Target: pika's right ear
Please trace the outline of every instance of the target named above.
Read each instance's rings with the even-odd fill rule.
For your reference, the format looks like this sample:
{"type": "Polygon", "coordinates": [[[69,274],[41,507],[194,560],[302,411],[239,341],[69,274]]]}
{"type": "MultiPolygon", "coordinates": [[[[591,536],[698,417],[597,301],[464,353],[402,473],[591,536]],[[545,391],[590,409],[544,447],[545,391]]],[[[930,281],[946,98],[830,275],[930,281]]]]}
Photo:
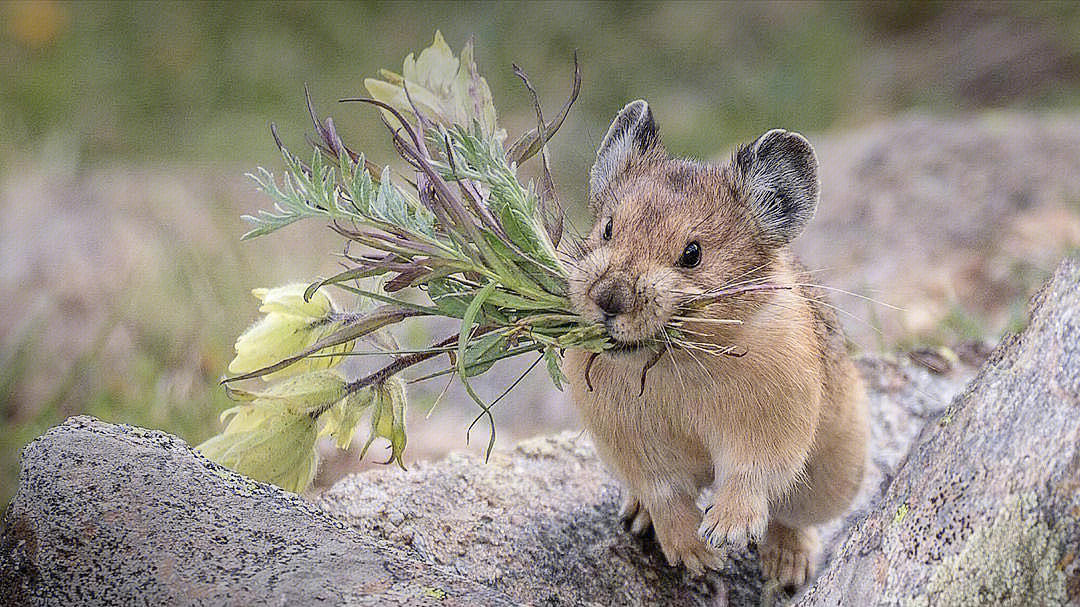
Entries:
{"type": "Polygon", "coordinates": [[[799,235],[815,213],[818,202],[820,186],[817,173],[818,163],[812,146],[801,134],[775,129],[764,134],[751,144],[741,147],[735,155],[735,164],[742,177],[748,202],[760,221],[766,238],[778,245],[786,244],[799,235]]]}
{"type": "Polygon", "coordinates": [[[595,214],[599,209],[603,191],[610,186],[612,182],[636,162],[647,158],[661,148],[658,129],[648,103],[639,99],[628,104],[619,112],[609,128],[597,152],[597,159],[590,172],[589,183],[590,208],[595,214]]]}

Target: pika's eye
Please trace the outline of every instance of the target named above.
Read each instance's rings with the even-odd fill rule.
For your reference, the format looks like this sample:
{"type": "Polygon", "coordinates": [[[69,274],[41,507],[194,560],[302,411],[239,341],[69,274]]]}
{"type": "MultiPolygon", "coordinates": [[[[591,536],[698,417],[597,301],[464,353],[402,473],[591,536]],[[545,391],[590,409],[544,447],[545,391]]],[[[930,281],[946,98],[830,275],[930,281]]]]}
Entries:
{"type": "Polygon", "coordinates": [[[685,248],[681,256],[678,261],[678,266],[685,268],[692,268],[699,265],[701,252],[699,243],[695,241],[689,243],[685,248]]]}
{"type": "Polygon", "coordinates": [[[607,218],[602,231],[602,236],[603,240],[608,241],[611,239],[612,235],[613,223],[612,218],[607,218]]]}

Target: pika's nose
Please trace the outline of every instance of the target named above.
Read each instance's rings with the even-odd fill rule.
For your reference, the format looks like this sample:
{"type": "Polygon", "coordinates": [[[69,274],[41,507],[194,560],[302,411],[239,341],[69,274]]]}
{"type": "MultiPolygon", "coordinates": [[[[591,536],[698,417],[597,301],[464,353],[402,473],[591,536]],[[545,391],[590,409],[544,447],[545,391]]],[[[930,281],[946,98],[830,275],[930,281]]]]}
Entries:
{"type": "Polygon", "coordinates": [[[606,320],[610,320],[619,314],[628,310],[631,293],[629,287],[624,280],[617,279],[606,279],[597,284],[594,290],[594,301],[601,310],[606,320]]]}
{"type": "Polygon", "coordinates": [[[623,305],[619,298],[615,294],[614,290],[605,290],[598,295],[596,303],[607,316],[615,316],[623,311],[623,305]]]}

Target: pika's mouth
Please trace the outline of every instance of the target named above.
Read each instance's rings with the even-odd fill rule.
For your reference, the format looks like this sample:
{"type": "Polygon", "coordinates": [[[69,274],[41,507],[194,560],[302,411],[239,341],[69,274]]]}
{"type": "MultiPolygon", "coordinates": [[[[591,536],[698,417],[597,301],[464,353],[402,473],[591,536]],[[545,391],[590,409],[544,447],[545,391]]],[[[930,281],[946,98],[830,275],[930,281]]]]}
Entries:
{"type": "Polygon", "coordinates": [[[658,348],[662,349],[663,339],[663,335],[659,334],[643,338],[639,337],[629,340],[621,340],[613,336],[609,332],[609,339],[615,344],[605,352],[615,355],[628,355],[637,354],[645,352],[655,352],[658,348]]]}
{"type": "Polygon", "coordinates": [[[615,345],[607,351],[609,352],[623,354],[639,352],[647,347],[647,343],[643,341],[625,342],[615,341],[615,345]]]}

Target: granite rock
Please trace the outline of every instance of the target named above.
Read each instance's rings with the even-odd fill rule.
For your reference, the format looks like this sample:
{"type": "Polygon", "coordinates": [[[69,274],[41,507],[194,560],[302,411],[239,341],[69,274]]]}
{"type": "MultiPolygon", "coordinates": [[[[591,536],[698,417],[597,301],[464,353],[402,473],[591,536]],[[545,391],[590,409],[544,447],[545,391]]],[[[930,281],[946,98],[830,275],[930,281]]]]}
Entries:
{"type": "Polygon", "coordinates": [[[821,577],[799,605],[1045,605],[1080,604],[1080,446],[1080,257],[1062,261],[1051,280],[1032,299],[1029,327],[1020,334],[1006,338],[968,386],[933,423],[927,423],[881,501],[850,533],[821,577]]]}
{"type": "MultiPolygon", "coordinates": [[[[47,432],[24,449],[18,493],[5,512],[0,537],[0,604],[313,604],[762,605],[788,598],[778,589],[763,585],[753,551],[733,555],[723,570],[695,580],[665,564],[654,540],[633,538],[615,519],[620,489],[599,461],[587,436],[571,432],[525,441],[512,450],[496,452],[487,463],[472,455],[455,455],[405,471],[388,468],[347,477],[313,501],[246,479],[205,459],[180,440],[167,434],[77,417],[47,432]]],[[[1005,339],[970,383],[979,348],[955,356],[869,357],[858,360],[868,388],[872,428],[871,460],[862,490],[848,514],[824,528],[823,576],[798,600],[804,605],[889,604],[1060,604],[1080,598],[1080,300],[1080,260],[1067,260],[1034,300],[1030,325],[1022,334],[1005,339]]]]}
{"type": "Polygon", "coordinates": [[[296,495],[248,479],[208,461],[175,436],[130,426],[107,424],[88,417],[75,417],[45,433],[24,449],[18,493],[5,511],[0,539],[0,605],[392,605],[513,605],[509,597],[457,575],[432,567],[350,529],[296,495]]]}

